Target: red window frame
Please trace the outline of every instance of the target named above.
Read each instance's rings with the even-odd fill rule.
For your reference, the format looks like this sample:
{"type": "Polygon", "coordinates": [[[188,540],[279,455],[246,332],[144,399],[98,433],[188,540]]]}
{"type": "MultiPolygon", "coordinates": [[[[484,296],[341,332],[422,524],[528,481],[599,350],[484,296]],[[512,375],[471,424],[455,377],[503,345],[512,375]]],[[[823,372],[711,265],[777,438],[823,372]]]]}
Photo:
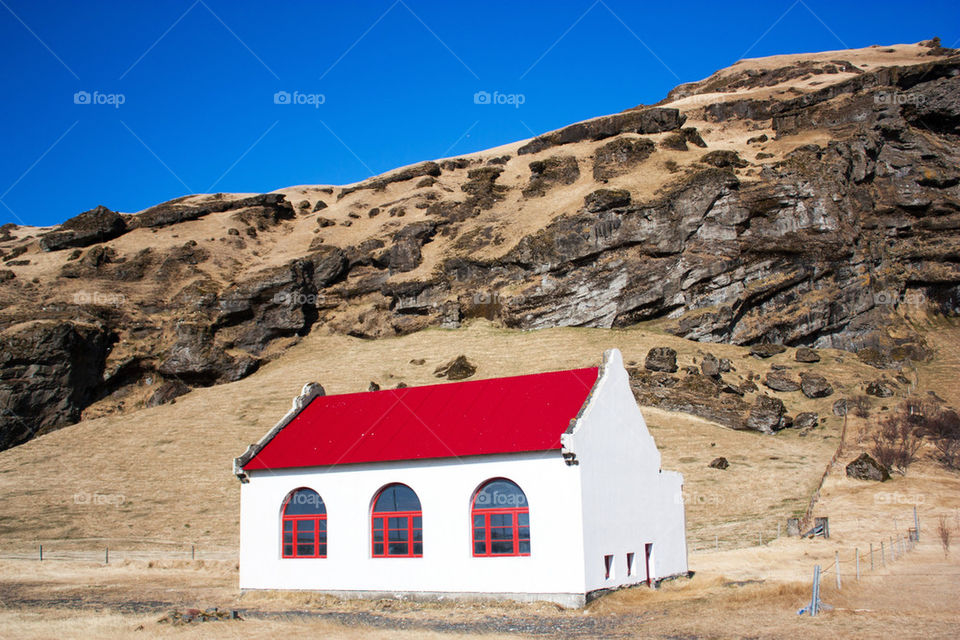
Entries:
{"type": "Polygon", "coordinates": [[[291,543],[287,543],[285,537],[281,542],[282,558],[327,558],[327,546],[326,515],[313,515],[301,516],[283,516],[283,523],[282,536],[287,536],[287,523],[291,523],[291,543]],[[300,523],[306,521],[312,521],[313,549],[312,553],[306,555],[298,553],[299,547],[304,545],[297,542],[297,535],[300,523]],[[286,550],[287,546],[291,546],[291,553],[287,555],[286,550]]]}
{"type": "Polygon", "coordinates": [[[407,511],[385,512],[374,512],[371,521],[371,556],[377,558],[396,557],[422,557],[422,511],[407,511]],[[391,544],[405,544],[407,553],[391,553],[391,544]],[[404,532],[405,540],[390,541],[390,532],[404,532]],[[392,526],[390,520],[398,520],[403,521],[397,526],[392,526]],[[416,545],[420,545],[420,552],[415,551],[416,545]],[[418,519],[420,526],[416,526],[418,519]]]}
{"type": "Polygon", "coordinates": [[[403,486],[413,494],[419,505],[419,498],[414,490],[405,485],[391,484],[381,489],[375,496],[371,513],[370,527],[371,533],[371,557],[376,558],[418,558],[423,556],[422,520],[422,509],[397,511],[375,511],[376,506],[384,492],[398,486],[403,486]],[[390,549],[392,545],[404,545],[406,549],[405,553],[395,553],[390,549]],[[390,537],[392,532],[403,533],[403,539],[391,541],[390,537]]]}
{"type": "Polygon", "coordinates": [[[490,483],[497,481],[505,481],[515,486],[523,494],[522,490],[514,483],[504,478],[499,478],[485,483],[476,491],[471,504],[471,547],[473,557],[518,557],[531,556],[529,510],[528,506],[516,507],[477,508],[477,499],[490,483]],[[499,553],[493,552],[493,542],[506,542],[505,538],[493,538],[491,530],[506,529],[510,531],[513,545],[510,552],[499,553]],[[491,516],[510,516],[510,525],[491,525],[491,516]],[[483,552],[477,552],[477,544],[483,544],[483,552]],[[525,529],[527,535],[523,537],[519,536],[521,529],[525,529]],[[526,550],[520,551],[524,542],[526,550]],[[525,524],[520,523],[522,515],[525,524]],[[478,518],[482,518],[482,522],[478,523],[478,518]]]}
{"type": "Polygon", "coordinates": [[[300,488],[291,492],[284,500],[281,522],[281,558],[327,558],[327,517],[322,499],[313,489],[300,488]],[[324,513],[304,514],[286,514],[291,499],[300,491],[308,491],[316,494],[324,513]],[[307,545],[298,541],[298,533],[305,532],[307,522],[311,523],[309,531],[313,534],[313,542],[309,543],[312,548],[310,553],[305,554],[299,553],[299,547],[307,545]],[[286,535],[289,534],[289,543],[286,535]],[[286,552],[289,546],[290,553],[286,552]]]}

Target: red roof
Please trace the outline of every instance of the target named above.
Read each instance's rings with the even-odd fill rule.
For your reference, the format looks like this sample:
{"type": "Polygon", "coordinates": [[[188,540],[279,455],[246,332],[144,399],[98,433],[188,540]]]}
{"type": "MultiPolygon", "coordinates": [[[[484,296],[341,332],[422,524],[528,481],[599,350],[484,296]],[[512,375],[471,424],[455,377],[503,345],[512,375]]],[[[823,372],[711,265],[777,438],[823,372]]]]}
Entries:
{"type": "Polygon", "coordinates": [[[319,466],[380,461],[424,459],[560,449],[560,438],[585,402],[598,375],[598,368],[582,369],[520,376],[348,394],[317,397],[255,455],[243,468],[248,470],[319,466]]]}

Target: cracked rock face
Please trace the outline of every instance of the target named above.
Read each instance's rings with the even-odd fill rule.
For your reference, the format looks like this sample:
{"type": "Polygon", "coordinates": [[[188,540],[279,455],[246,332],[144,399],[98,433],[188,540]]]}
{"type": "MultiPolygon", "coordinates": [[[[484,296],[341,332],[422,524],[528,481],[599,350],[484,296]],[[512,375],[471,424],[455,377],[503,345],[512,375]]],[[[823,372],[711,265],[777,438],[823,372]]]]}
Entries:
{"type": "MultiPolygon", "coordinates": [[[[612,328],[655,320],[663,330],[688,339],[750,346],[757,357],[782,358],[783,345],[797,348],[796,362],[816,363],[816,348],[845,349],[876,368],[895,368],[928,355],[922,340],[895,328],[900,306],[920,303],[941,314],[960,312],[960,58],[949,52],[917,65],[864,70],[839,60],[768,70],[718,86],[701,83],[676,88],[671,97],[763,86],[802,74],[851,76],[805,95],[766,100],[732,97],[697,110],[713,126],[735,121],[766,131],[738,150],[699,148],[712,140],[707,127],[684,127],[687,115],[672,107],[645,107],[578,123],[532,139],[510,156],[451,159],[414,165],[348,187],[320,189],[323,199],[297,213],[283,194],[185,196],[128,216],[100,206],[32,239],[34,252],[61,260],[53,277],[64,289],[105,291],[132,283],[148,292],[135,308],[85,302],[0,308],[3,339],[14,340],[27,321],[42,320],[44,329],[30,329],[37,351],[21,340],[0,363],[1,390],[26,428],[0,422],[0,448],[22,441],[32,431],[70,422],[96,398],[154,374],[195,387],[242,378],[316,327],[364,338],[385,337],[432,327],[456,327],[466,318],[483,317],[505,327],[524,329],[567,326],[612,328]],[[222,215],[227,222],[223,240],[240,252],[270,234],[284,233],[309,214],[317,236],[300,247],[284,246],[280,258],[248,253],[224,265],[188,232],[222,215]],[[623,177],[663,163],[657,144],[670,132],[683,139],[688,150],[671,154],[700,158],[644,195],[623,186],[623,177]],[[549,207],[565,193],[572,205],[511,236],[497,227],[500,217],[522,217],[537,207],[549,207]],[[178,240],[125,253],[114,247],[123,240],[176,229],[178,240]],[[795,145],[769,163],[750,163],[760,144],[798,140],[822,141],[795,145]],[[385,225],[373,234],[341,242],[332,233],[373,223],[385,225]],[[107,355],[124,352],[121,374],[108,373],[107,355]],[[28,409],[40,397],[50,408],[28,409]]],[[[675,363],[634,387],[655,406],[671,406],[742,428],[776,431],[787,422],[775,406],[751,406],[739,397],[754,384],[721,379],[731,363],[705,357],[697,374],[674,380],[675,363]]],[[[0,230],[0,296],[37,299],[31,278],[14,270],[30,244],[15,227],[0,230]]],[[[812,398],[830,394],[830,382],[804,375],[799,387],[812,398]]],[[[869,390],[883,395],[886,382],[869,390]]]]}

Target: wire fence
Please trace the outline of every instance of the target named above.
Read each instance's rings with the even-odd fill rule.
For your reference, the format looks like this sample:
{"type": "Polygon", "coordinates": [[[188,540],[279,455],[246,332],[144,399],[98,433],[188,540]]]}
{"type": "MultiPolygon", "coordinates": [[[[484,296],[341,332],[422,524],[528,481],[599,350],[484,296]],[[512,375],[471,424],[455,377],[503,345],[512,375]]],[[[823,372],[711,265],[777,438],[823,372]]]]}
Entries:
{"type": "Polygon", "coordinates": [[[178,560],[198,561],[202,560],[233,561],[239,559],[236,547],[142,538],[72,538],[68,539],[41,539],[29,541],[7,541],[0,550],[0,559],[13,560],[57,561],[86,561],[107,564],[124,560],[135,561],[178,560]]]}

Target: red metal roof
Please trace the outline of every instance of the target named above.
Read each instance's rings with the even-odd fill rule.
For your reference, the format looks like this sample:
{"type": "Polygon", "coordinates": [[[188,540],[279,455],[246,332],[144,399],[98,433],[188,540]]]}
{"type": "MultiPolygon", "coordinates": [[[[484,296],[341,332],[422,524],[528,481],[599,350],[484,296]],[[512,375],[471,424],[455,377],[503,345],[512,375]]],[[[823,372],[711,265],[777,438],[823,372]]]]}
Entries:
{"type": "Polygon", "coordinates": [[[424,459],[560,449],[560,437],[585,402],[598,374],[595,367],[575,370],[349,394],[317,397],[255,455],[243,468],[248,470],[319,466],[380,461],[424,459]]]}

